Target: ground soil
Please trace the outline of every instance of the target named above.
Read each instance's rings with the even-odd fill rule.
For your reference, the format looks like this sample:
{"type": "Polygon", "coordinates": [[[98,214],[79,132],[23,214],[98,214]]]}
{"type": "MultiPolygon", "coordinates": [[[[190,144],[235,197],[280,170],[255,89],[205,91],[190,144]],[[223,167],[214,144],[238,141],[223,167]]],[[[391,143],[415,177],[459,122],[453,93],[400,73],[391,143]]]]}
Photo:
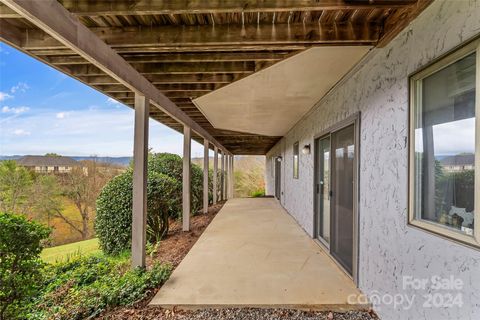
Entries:
{"type": "MultiPolygon", "coordinates": [[[[361,320],[378,319],[376,315],[372,312],[352,311],[344,313],[320,312],[301,311],[285,309],[239,308],[210,309],[193,311],[173,310],[169,310],[158,307],[147,305],[159,289],[148,292],[148,297],[130,307],[120,307],[103,314],[96,319],[108,320],[118,320],[122,319],[141,320],[163,319],[168,320],[184,320],[188,319],[197,320],[258,320],[290,319],[299,320],[361,320]]],[[[183,232],[182,229],[181,221],[175,221],[171,222],[170,228],[167,238],[162,240],[156,252],[147,258],[147,267],[151,266],[153,261],[158,261],[169,263],[175,268],[179,264],[215,216],[223,206],[224,201],[209,208],[209,214],[201,214],[191,217],[191,228],[190,232],[183,232]]]]}

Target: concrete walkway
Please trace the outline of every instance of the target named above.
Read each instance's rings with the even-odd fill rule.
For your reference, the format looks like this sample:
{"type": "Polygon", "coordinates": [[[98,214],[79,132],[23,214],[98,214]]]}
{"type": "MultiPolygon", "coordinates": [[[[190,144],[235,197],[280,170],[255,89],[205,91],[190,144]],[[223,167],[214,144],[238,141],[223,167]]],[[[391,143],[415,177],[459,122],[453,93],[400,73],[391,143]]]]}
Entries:
{"type": "Polygon", "coordinates": [[[350,294],[360,294],[353,283],[275,200],[270,198],[258,198],[256,199],[233,199],[228,201],[152,301],[151,305],[189,309],[221,307],[289,307],[302,309],[333,310],[339,311],[363,308],[366,306],[351,305],[346,302],[350,294]]]}

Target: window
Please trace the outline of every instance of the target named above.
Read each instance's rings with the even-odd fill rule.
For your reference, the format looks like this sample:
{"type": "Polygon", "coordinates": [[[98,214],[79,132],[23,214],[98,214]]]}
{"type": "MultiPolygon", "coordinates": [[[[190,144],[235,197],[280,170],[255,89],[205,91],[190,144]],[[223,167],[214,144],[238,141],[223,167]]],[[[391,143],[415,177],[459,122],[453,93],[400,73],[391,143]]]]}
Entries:
{"type": "Polygon", "coordinates": [[[480,213],[478,208],[480,201],[480,122],[475,118],[480,113],[478,87],[480,65],[479,48],[480,41],[476,40],[449,54],[417,73],[410,78],[411,99],[410,104],[410,148],[409,217],[410,224],[458,241],[478,247],[480,246],[480,213]]]}
{"type": "Polygon", "coordinates": [[[298,179],[299,177],[299,142],[296,142],[293,146],[293,177],[294,179],[298,179]]]}

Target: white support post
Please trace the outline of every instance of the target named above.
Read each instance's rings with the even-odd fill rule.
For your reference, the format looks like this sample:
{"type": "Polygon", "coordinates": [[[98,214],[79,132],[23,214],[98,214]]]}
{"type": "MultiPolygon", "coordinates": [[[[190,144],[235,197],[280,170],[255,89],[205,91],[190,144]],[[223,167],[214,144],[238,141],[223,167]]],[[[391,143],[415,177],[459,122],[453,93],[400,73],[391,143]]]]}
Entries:
{"type": "Polygon", "coordinates": [[[234,162],[234,157],[232,154],[230,157],[230,198],[234,198],[234,166],[233,168],[234,162]]]}
{"type": "Polygon", "coordinates": [[[224,160],[225,162],[225,152],[223,151],[221,151],[221,176],[220,174],[221,179],[220,183],[221,193],[221,199],[222,201],[225,200],[225,194],[224,190],[225,182],[225,176],[224,171],[225,165],[224,160]]]}
{"type": "Polygon", "coordinates": [[[203,212],[204,214],[208,213],[209,197],[209,184],[208,180],[209,158],[209,141],[205,139],[204,140],[204,154],[203,175],[203,212]]]}
{"type": "Polygon", "coordinates": [[[218,149],[215,145],[214,148],[214,159],[213,178],[213,200],[213,204],[216,204],[217,202],[217,196],[218,190],[217,186],[218,180],[217,175],[218,177],[218,149]]]}
{"type": "Polygon", "coordinates": [[[229,171],[229,156],[230,155],[226,154],[225,159],[225,197],[228,201],[229,197],[230,199],[229,194],[229,180],[230,176],[229,171]]]}
{"type": "Polygon", "coordinates": [[[184,135],[183,158],[183,204],[182,208],[183,216],[182,225],[183,231],[190,231],[190,219],[191,203],[190,205],[191,197],[191,178],[190,180],[191,172],[191,129],[188,125],[184,125],[184,135]]]}
{"type": "Polygon", "coordinates": [[[147,164],[148,160],[149,102],[145,96],[135,93],[134,112],[135,112],[134,127],[134,166],[133,179],[132,234],[132,258],[131,263],[133,268],[140,267],[145,268],[146,244],[146,230],[147,208],[147,164]]]}

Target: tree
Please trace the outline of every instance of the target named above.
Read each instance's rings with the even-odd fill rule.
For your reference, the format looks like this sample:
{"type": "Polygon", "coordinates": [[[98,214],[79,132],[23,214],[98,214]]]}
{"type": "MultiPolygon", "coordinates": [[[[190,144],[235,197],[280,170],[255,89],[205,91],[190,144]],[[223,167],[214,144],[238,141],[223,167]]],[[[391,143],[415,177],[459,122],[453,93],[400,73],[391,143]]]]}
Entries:
{"type": "Polygon", "coordinates": [[[42,225],[33,221],[29,221],[23,216],[0,212],[0,316],[0,320],[18,318],[23,318],[20,311],[24,301],[36,295],[41,278],[41,270],[43,263],[40,258],[40,253],[43,248],[42,242],[49,236],[50,230],[42,225]]]}
{"type": "Polygon", "coordinates": [[[62,211],[61,191],[56,176],[52,175],[37,175],[29,191],[28,208],[29,216],[41,221],[46,219],[48,227],[50,223],[52,217],[60,215],[62,211]]]}
{"type": "Polygon", "coordinates": [[[55,176],[43,175],[36,175],[25,168],[17,165],[15,161],[4,161],[0,166],[0,210],[6,212],[12,212],[25,215],[40,220],[46,217],[48,222],[54,214],[61,211],[61,203],[59,199],[60,194],[57,182],[55,176]]]}
{"type": "Polygon", "coordinates": [[[24,205],[28,202],[29,190],[33,182],[32,175],[26,168],[17,165],[17,163],[13,160],[8,160],[0,163],[0,210],[11,212],[24,213],[24,205]]]}
{"type": "Polygon", "coordinates": [[[62,192],[63,195],[73,202],[80,216],[81,228],[75,222],[63,214],[60,210],[56,212],[56,216],[60,218],[75,230],[80,233],[83,239],[87,239],[90,235],[90,222],[96,206],[96,200],[103,187],[115,174],[115,170],[109,170],[110,166],[100,166],[96,161],[82,161],[82,167],[74,167],[71,172],[60,177],[62,192]]]}

